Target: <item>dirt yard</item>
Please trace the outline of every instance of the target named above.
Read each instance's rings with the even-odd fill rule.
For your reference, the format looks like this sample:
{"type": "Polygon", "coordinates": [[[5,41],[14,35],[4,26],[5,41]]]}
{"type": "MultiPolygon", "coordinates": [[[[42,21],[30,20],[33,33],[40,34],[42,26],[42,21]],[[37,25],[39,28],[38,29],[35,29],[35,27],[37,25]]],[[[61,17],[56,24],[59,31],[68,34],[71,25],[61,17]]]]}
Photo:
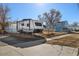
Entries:
{"type": "Polygon", "coordinates": [[[48,44],[57,45],[68,46],[72,47],[79,48],[79,34],[74,34],[70,36],[69,36],[59,39],[51,40],[47,42],[48,44]]]}

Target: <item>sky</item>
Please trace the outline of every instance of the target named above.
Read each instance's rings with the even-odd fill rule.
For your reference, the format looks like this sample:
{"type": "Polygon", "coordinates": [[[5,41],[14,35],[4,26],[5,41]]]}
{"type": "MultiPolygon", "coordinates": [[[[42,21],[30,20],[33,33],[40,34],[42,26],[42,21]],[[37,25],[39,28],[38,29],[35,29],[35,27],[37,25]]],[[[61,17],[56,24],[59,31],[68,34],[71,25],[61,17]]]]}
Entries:
{"type": "Polygon", "coordinates": [[[48,12],[52,9],[55,9],[60,11],[62,15],[61,21],[68,21],[68,23],[79,22],[79,5],[78,7],[79,4],[71,3],[56,3],[58,4],[54,3],[7,3],[8,6],[10,10],[9,12],[9,16],[12,18],[9,20],[13,21],[22,20],[22,19],[31,18],[37,20],[38,19],[38,15],[42,15],[43,13],[48,12]]]}

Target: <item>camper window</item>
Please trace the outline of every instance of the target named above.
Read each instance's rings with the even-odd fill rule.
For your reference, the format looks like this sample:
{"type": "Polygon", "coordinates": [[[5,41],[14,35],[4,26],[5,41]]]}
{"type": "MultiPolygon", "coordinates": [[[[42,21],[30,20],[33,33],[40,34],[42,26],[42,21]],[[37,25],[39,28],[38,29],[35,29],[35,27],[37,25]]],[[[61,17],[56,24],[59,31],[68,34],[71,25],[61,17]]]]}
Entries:
{"type": "Polygon", "coordinates": [[[20,24],[23,26],[24,26],[24,23],[20,24]]]}
{"type": "Polygon", "coordinates": [[[37,22],[35,22],[35,25],[38,26],[42,26],[42,24],[37,22]]]}
{"type": "Polygon", "coordinates": [[[31,26],[29,25],[31,24],[27,24],[27,27],[31,26]]]}

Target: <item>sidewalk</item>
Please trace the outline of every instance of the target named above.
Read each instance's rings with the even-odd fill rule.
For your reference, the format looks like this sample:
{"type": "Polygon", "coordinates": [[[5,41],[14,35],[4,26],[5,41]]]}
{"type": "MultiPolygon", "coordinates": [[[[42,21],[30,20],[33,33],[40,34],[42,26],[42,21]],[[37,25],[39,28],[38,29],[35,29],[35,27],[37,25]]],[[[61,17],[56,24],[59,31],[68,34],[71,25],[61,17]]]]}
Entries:
{"type": "Polygon", "coordinates": [[[8,36],[0,36],[0,40],[2,38],[10,37],[8,36]]]}
{"type": "Polygon", "coordinates": [[[76,56],[78,51],[78,49],[77,48],[73,48],[64,46],[54,45],[44,44],[40,44],[42,45],[39,45],[27,48],[22,48],[10,46],[9,45],[2,47],[0,47],[0,57],[1,55],[4,56],[76,56]]]}
{"type": "Polygon", "coordinates": [[[46,38],[47,41],[51,40],[58,39],[68,36],[73,35],[71,34],[65,34],[67,35],[62,35],[49,38],[46,38]]]}

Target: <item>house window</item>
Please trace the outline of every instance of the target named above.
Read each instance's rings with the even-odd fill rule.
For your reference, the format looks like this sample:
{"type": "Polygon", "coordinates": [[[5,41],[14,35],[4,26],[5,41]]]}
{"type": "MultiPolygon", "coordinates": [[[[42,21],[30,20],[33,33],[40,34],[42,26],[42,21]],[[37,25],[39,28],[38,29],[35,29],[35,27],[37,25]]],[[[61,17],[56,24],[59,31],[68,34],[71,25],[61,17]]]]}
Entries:
{"type": "Polygon", "coordinates": [[[37,22],[35,22],[35,25],[38,26],[42,26],[42,24],[37,22]]]}

